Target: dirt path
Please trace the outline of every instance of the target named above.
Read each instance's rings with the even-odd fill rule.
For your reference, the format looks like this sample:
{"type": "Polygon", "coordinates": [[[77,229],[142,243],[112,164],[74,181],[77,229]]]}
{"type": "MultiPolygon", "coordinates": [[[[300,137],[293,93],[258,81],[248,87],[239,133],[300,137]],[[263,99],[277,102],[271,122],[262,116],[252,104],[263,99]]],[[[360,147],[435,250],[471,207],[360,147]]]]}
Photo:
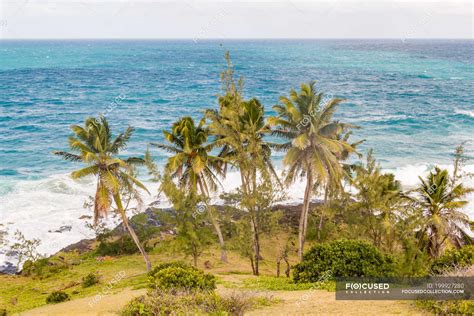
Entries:
{"type": "Polygon", "coordinates": [[[322,290],[309,290],[305,291],[288,291],[268,292],[282,301],[278,304],[249,312],[247,315],[306,315],[359,315],[364,316],[375,315],[379,316],[384,315],[431,315],[421,311],[408,301],[335,301],[335,292],[329,292],[322,290]]]}
{"type": "MultiPolygon", "coordinates": [[[[305,291],[259,291],[258,295],[272,296],[280,300],[280,303],[249,312],[248,315],[354,315],[431,315],[421,311],[407,301],[336,301],[334,292],[329,292],[322,290],[309,290],[305,291]]],[[[34,309],[20,314],[25,316],[36,315],[69,315],[117,315],[117,313],[126,303],[134,297],[144,294],[146,290],[134,290],[126,289],[121,292],[105,296],[96,303],[91,306],[90,303],[93,297],[83,298],[55,305],[49,305],[34,309]]],[[[219,287],[218,292],[225,295],[238,290],[219,287]]]]}

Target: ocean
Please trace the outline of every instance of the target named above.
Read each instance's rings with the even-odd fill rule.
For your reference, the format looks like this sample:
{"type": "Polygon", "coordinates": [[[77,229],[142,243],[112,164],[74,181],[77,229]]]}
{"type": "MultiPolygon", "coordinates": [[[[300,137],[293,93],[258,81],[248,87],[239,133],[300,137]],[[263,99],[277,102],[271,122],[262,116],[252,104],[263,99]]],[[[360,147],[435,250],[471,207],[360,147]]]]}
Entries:
{"type": "MultiPolygon", "coordinates": [[[[418,177],[435,165],[451,168],[455,146],[464,141],[467,156],[474,158],[474,57],[473,40],[180,40],[80,40],[42,41],[4,40],[0,42],[0,210],[1,224],[8,229],[10,238],[18,228],[28,238],[41,238],[40,251],[50,254],[89,235],[80,216],[91,213],[82,205],[94,189],[93,180],[72,181],[67,174],[79,166],[52,155],[52,150],[67,150],[67,137],[71,134],[69,125],[82,123],[86,117],[104,114],[116,133],[130,125],[137,128],[124,155],[143,155],[149,143],[163,141],[162,132],[181,116],[200,118],[204,109],[217,107],[216,99],[221,90],[219,74],[225,67],[224,52],[230,51],[237,74],[245,77],[245,96],[260,98],[269,116],[279,97],[304,82],[315,80],[317,88],[328,96],[345,98],[336,115],[336,119],[361,126],[353,135],[353,140],[366,139],[359,151],[365,152],[372,147],[382,168],[393,173],[407,188],[417,184],[418,177]]],[[[297,202],[303,198],[302,182],[290,188],[290,201],[297,202]]],[[[238,176],[232,172],[225,181],[227,189],[238,186],[238,176]]],[[[164,163],[167,154],[153,149],[152,153],[159,165],[164,163]]],[[[474,220],[474,197],[470,196],[471,203],[464,209],[474,220]]],[[[274,162],[281,168],[282,153],[274,153],[274,162]]],[[[465,170],[474,172],[474,160],[467,163],[465,170]]],[[[0,252],[0,264],[6,260],[4,247],[0,252]]],[[[149,202],[155,199],[151,196],[144,199],[149,202]]],[[[141,178],[147,183],[147,177],[144,173],[141,178]]],[[[153,191],[157,184],[150,184],[153,191]]]]}

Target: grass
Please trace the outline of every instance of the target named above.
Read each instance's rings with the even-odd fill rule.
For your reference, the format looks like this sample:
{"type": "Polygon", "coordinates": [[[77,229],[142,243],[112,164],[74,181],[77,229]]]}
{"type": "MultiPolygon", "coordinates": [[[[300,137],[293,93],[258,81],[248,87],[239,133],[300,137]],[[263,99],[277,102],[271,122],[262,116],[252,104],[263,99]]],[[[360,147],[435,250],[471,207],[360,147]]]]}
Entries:
{"type": "MultiPolygon", "coordinates": [[[[35,278],[18,275],[0,275],[0,310],[5,307],[9,313],[16,313],[46,305],[46,297],[53,291],[61,290],[70,295],[72,300],[96,295],[105,290],[111,280],[120,279],[110,287],[109,293],[116,293],[121,291],[125,288],[137,289],[146,288],[148,277],[143,259],[139,254],[110,257],[100,261],[90,253],[80,255],[73,252],[56,254],[55,257],[70,263],[68,268],[59,271],[44,278],[35,278]],[[84,288],[81,280],[90,273],[96,273],[100,275],[100,283],[84,288]],[[116,277],[122,273],[124,277],[116,277]]],[[[220,252],[217,245],[202,255],[199,261],[199,268],[204,269],[204,262],[210,261],[212,268],[205,271],[215,274],[218,278],[218,283],[230,286],[230,282],[221,279],[220,276],[251,276],[251,268],[249,262],[234,251],[228,251],[229,264],[220,262],[220,252]]],[[[179,260],[191,263],[191,259],[181,256],[176,257],[176,253],[170,251],[164,241],[149,254],[153,265],[164,262],[179,260]]],[[[262,274],[270,275],[275,273],[274,255],[274,248],[269,241],[262,251],[264,257],[270,259],[262,261],[261,270],[262,274]]]]}

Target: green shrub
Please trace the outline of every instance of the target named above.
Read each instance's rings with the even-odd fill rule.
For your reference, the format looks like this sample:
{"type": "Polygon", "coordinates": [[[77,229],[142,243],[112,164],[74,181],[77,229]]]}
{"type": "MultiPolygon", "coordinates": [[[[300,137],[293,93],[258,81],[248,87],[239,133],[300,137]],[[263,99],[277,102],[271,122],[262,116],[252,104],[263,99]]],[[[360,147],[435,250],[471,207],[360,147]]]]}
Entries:
{"type": "Polygon", "coordinates": [[[89,274],[82,278],[82,286],[85,288],[90,287],[94,285],[99,283],[100,279],[100,276],[94,273],[89,273],[89,274]]]}
{"type": "Polygon", "coordinates": [[[161,315],[200,315],[204,314],[219,315],[242,315],[251,308],[259,304],[269,305],[271,303],[268,299],[254,298],[244,294],[234,294],[227,297],[222,297],[213,292],[200,292],[192,291],[176,292],[157,290],[145,295],[134,299],[125,306],[121,313],[124,316],[135,316],[140,315],[144,316],[161,315]]]}
{"type": "Polygon", "coordinates": [[[434,261],[431,267],[432,272],[436,274],[440,274],[447,270],[450,270],[456,268],[462,268],[474,265],[474,245],[468,245],[458,249],[454,249],[448,250],[445,254],[438,258],[434,261]]]}
{"type": "Polygon", "coordinates": [[[62,291],[55,291],[48,295],[48,296],[46,299],[46,303],[51,304],[59,303],[62,302],[70,300],[70,296],[66,293],[62,291]]]}
{"type": "Polygon", "coordinates": [[[7,310],[2,308],[0,310],[0,316],[7,316],[7,310]]]}
{"type": "Polygon", "coordinates": [[[197,269],[181,261],[172,261],[170,262],[166,262],[155,266],[149,273],[150,276],[152,276],[156,274],[158,272],[166,268],[173,267],[179,267],[187,269],[197,269]]]}
{"type": "Polygon", "coordinates": [[[170,266],[158,270],[149,277],[149,287],[156,289],[169,290],[174,290],[178,289],[210,291],[216,289],[216,283],[215,278],[212,274],[207,274],[200,270],[193,267],[185,266],[184,267],[178,266],[170,266]]]}
{"type": "Polygon", "coordinates": [[[424,300],[416,301],[417,305],[431,312],[436,315],[474,315],[474,301],[462,300],[446,300],[442,301],[424,300]]]}
{"type": "Polygon", "coordinates": [[[303,261],[295,266],[294,271],[294,282],[301,283],[317,282],[326,275],[333,277],[381,276],[390,277],[395,275],[396,266],[394,258],[391,256],[382,254],[377,248],[365,242],[356,240],[340,240],[325,244],[319,244],[311,248],[303,257],[303,261]]]}
{"type": "Polygon", "coordinates": [[[22,275],[27,276],[42,278],[48,277],[61,271],[68,268],[69,266],[67,262],[59,260],[60,259],[53,257],[48,258],[44,258],[34,261],[28,260],[24,262],[21,273],[22,275]]]}

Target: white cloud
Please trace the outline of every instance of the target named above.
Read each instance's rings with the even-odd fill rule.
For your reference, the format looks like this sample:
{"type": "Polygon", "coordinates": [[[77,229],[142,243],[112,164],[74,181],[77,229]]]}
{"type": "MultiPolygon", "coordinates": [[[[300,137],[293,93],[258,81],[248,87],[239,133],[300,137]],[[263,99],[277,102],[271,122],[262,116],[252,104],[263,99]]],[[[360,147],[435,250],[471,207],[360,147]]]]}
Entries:
{"type": "Polygon", "coordinates": [[[472,38],[472,1],[385,0],[371,1],[350,0],[316,1],[273,1],[269,0],[249,1],[220,1],[188,0],[171,1],[155,0],[84,0],[78,1],[56,0],[1,0],[0,20],[4,21],[0,29],[0,38],[201,38],[408,38],[472,38]]]}

